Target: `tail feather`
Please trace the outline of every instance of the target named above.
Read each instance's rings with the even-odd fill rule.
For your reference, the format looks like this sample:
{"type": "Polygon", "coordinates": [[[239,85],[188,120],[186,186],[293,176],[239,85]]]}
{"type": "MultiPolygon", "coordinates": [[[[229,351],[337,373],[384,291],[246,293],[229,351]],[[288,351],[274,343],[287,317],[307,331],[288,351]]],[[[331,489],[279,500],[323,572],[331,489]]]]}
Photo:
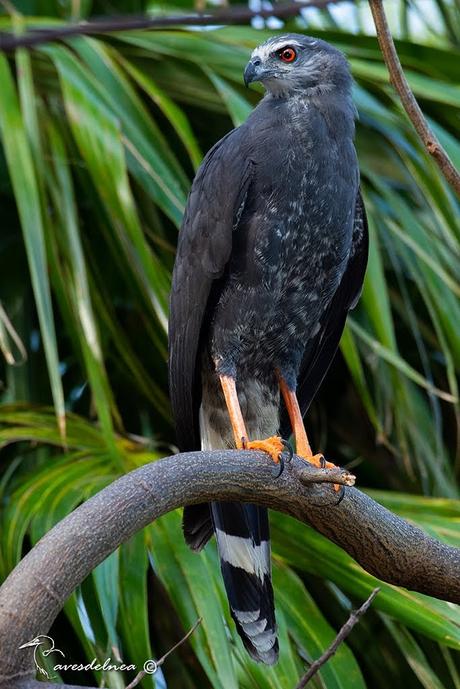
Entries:
{"type": "Polygon", "coordinates": [[[238,631],[249,654],[257,661],[272,664],[278,660],[278,646],[271,579],[271,554],[270,550],[268,516],[267,510],[256,505],[236,503],[211,503],[211,510],[221,563],[221,568],[232,615],[238,631]]]}
{"type": "Polygon", "coordinates": [[[183,522],[182,522],[184,537],[187,544],[191,549],[198,552],[203,548],[213,535],[214,531],[211,516],[210,506],[206,503],[201,504],[186,506],[183,512],[183,522]]]}
{"type": "MultiPolygon", "coordinates": [[[[186,542],[193,550],[200,550],[215,531],[223,578],[232,616],[244,645],[253,659],[271,665],[277,661],[279,652],[276,631],[273,591],[271,581],[271,559],[268,514],[266,509],[251,504],[214,502],[209,505],[205,504],[185,507],[183,517],[183,529],[186,542]]],[[[205,450],[231,447],[232,431],[229,427],[227,438],[209,422],[209,412],[202,404],[200,411],[201,447],[205,450]]],[[[248,429],[256,437],[266,437],[266,427],[248,429]]],[[[275,417],[272,426],[276,428],[277,422],[275,417]]],[[[277,404],[274,413],[276,418],[278,411],[277,404]]]]}

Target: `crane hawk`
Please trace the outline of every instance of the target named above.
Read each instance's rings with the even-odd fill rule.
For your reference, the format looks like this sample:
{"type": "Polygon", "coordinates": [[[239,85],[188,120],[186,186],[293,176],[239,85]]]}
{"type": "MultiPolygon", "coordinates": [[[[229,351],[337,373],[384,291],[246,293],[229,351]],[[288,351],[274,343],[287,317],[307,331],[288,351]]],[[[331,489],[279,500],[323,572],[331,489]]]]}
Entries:
{"type": "MultiPolygon", "coordinates": [[[[325,465],[322,455],[313,455],[302,420],[335,354],[348,312],[359,298],[367,261],[367,229],[365,212],[359,188],[359,170],[353,142],[356,112],[351,97],[352,78],[343,53],[321,40],[298,34],[275,36],[254,50],[244,73],[244,83],[261,81],[267,93],[241,126],[229,132],[208,152],[193,182],[179,238],[170,302],[169,366],[171,398],[180,450],[229,448],[264,449],[277,462],[284,447],[279,435],[293,430],[297,453],[313,463],[325,465]]],[[[270,664],[277,661],[278,647],[271,580],[270,546],[267,510],[250,504],[216,503],[185,508],[183,526],[187,544],[199,551],[215,531],[232,616],[246,649],[254,659],[270,664]]]]}

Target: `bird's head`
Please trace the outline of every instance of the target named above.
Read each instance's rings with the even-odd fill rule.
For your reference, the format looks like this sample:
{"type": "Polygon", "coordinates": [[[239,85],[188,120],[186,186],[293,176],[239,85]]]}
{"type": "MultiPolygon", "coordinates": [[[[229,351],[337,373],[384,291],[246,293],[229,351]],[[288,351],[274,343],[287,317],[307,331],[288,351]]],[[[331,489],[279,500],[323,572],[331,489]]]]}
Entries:
{"type": "Polygon", "coordinates": [[[247,87],[251,82],[261,82],[272,95],[280,97],[287,97],[298,94],[319,95],[333,91],[349,92],[351,87],[351,76],[347,60],[341,52],[323,40],[299,34],[292,33],[278,36],[269,39],[254,50],[244,72],[244,81],[247,87]]]}

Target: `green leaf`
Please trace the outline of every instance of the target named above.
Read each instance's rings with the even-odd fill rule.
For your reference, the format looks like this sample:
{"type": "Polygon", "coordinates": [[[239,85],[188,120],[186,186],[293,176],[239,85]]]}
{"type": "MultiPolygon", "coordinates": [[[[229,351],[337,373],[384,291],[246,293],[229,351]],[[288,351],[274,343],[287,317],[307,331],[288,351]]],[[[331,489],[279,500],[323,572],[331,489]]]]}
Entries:
{"type": "MultiPolygon", "coordinates": [[[[129,653],[129,658],[138,668],[142,668],[146,660],[153,658],[149,635],[147,577],[149,569],[147,546],[144,533],[140,532],[134,536],[120,548],[120,587],[116,589],[120,597],[120,607],[118,615],[119,625],[122,634],[123,648],[129,653]]],[[[145,679],[145,685],[154,687],[156,683],[153,675],[148,675],[145,679]]]]}
{"type": "Polygon", "coordinates": [[[234,126],[237,127],[241,125],[247,118],[253,108],[242,96],[223,79],[208,69],[203,69],[216,88],[225,104],[228,111],[232,118],[234,126]]]}
{"type": "Polygon", "coordinates": [[[207,556],[205,552],[198,554],[192,552],[184,542],[181,530],[179,513],[175,512],[164,516],[152,525],[152,550],[154,558],[154,568],[170,595],[181,617],[185,628],[190,628],[199,616],[204,620],[191,638],[191,642],[213,686],[225,689],[236,689],[237,684],[218,596],[210,572],[206,565],[207,556]]]}
{"type": "MultiPolygon", "coordinates": [[[[147,245],[139,221],[129,185],[122,142],[123,136],[116,117],[112,114],[98,94],[92,79],[81,65],[77,65],[67,49],[54,47],[45,50],[52,56],[60,75],[66,107],[74,136],[91,174],[95,185],[116,230],[120,244],[127,257],[133,275],[144,292],[147,301],[165,330],[167,326],[166,310],[167,306],[167,281],[162,267],[147,245]],[[143,270],[138,270],[139,263],[143,270]]],[[[162,198],[165,203],[165,212],[170,207],[166,199],[172,199],[170,191],[158,173],[151,170],[152,178],[158,179],[158,189],[162,188],[162,198]]],[[[134,151],[133,146],[125,139],[128,150],[134,151]]]]}
{"type": "Polygon", "coordinates": [[[448,402],[457,403],[458,399],[454,397],[448,392],[438,389],[423,376],[415,370],[400,356],[394,351],[386,347],[380,342],[366,333],[366,331],[362,328],[351,318],[349,320],[349,326],[354,333],[376,354],[408,378],[431,393],[448,402]]]}
{"type": "Polygon", "coordinates": [[[283,558],[288,564],[311,574],[322,576],[335,583],[343,590],[364,600],[375,587],[379,586],[381,590],[374,603],[375,608],[391,615],[402,623],[432,639],[439,641],[451,648],[460,649],[460,613],[454,606],[380,581],[363,570],[354,560],[338,547],[311,529],[283,515],[277,515],[277,519],[272,521],[273,550],[275,554],[283,558]]]}
{"type": "MultiPolygon", "coordinates": [[[[274,573],[274,580],[276,588],[276,600],[286,618],[287,627],[297,646],[301,649],[302,655],[310,663],[319,658],[335,639],[337,632],[332,629],[321,613],[299,578],[291,569],[280,563],[276,566],[274,573]]],[[[347,689],[351,687],[355,689],[365,689],[365,683],[358,665],[349,648],[344,643],[339,646],[337,653],[320,669],[320,677],[328,689],[347,689]]]]}
{"type": "Polygon", "coordinates": [[[107,630],[109,648],[117,659],[121,659],[119,646],[118,635],[116,629],[118,613],[118,606],[119,556],[119,550],[116,550],[99,565],[94,570],[92,574],[101,609],[102,617],[107,630]]]}
{"type": "Polygon", "coordinates": [[[386,626],[390,632],[402,653],[423,687],[426,689],[445,689],[445,685],[440,681],[430,666],[423,652],[411,634],[405,629],[400,627],[385,616],[382,616],[386,626]]]}
{"type": "Polygon", "coordinates": [[[65,417],[64,398],[59,369],[59,360],[49,281],[48,277],[46,252],[41,202],[38,185],[27,134],[21,114],[16,91],[5,55],[0,55],[0,81],[2,85],[2,93],[0,99],[0,132],[18,207],[24,241],[27,253],[31,278],[39,320],[56,414],[61,436],[65,437],[65,417]]]}
{"type": "Polygon", "coordinates": [[[50,124],[48,131],[49,147],[53,158],[55,175],[50,186],[50,192],[53,197],[63,236],[61,250],[68,260],[70,268],[70,278],[67,282],[68,295],[79,324],[77,328],[84,358],[91,385],[98,414],[108,446],[117,459],[118,455],[115,441],[111,410],[120,423],[106,373],[97,325],[95,320],[89,286],[85,260],[79,233],[75,199],[72,181],[68,167],[65,163],[65,151],[63,141],[56,128],[50,124]]]}

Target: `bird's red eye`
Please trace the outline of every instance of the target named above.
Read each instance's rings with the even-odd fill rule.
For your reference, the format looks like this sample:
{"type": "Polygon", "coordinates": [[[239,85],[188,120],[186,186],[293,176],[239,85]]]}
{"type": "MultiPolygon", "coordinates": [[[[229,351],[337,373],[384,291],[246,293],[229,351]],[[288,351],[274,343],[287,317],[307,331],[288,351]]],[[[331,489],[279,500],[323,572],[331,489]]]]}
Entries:
{"type": "Polygon", "coordinates": [[[278,53],[279,58],[284,62],[289,63],[293,62],[296,58],[296,51],[291,47],[288,47],[281,49],[278,53]]]}

